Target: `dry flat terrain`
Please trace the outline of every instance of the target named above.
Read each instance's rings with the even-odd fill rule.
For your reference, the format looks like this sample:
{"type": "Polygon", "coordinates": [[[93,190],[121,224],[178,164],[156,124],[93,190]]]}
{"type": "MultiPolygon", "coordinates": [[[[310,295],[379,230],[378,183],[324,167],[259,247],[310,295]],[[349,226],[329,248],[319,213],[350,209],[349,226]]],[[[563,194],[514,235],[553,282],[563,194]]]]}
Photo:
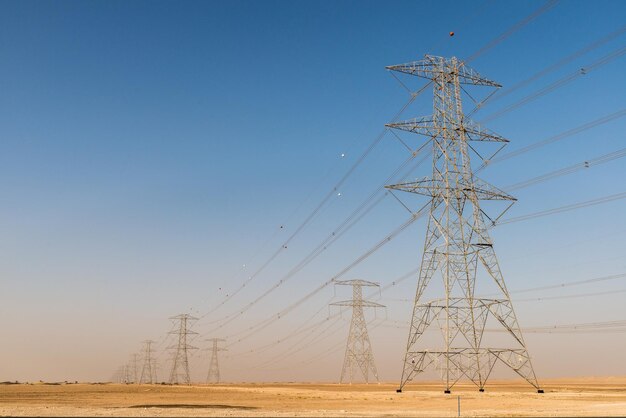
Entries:
{"type": "Polygon", "coordinates": [[[520,382],[501,381],[491,383],[483,394],[468,386],[455,387],[452,394],[446,395],[435,384],[423,384],[408,386],[403,393],[395,393],[396,384],[364,385],[310,384],[237,384],[180,386],[101,384],[38,384],[0,385],[0,415],[87,416],[384,416],[457,416],[457,396],[461,401],[461,416],[626,416],[626,378],[590,378],[550,380],[544,381],[545,394],[539,394],[520,382]]]}

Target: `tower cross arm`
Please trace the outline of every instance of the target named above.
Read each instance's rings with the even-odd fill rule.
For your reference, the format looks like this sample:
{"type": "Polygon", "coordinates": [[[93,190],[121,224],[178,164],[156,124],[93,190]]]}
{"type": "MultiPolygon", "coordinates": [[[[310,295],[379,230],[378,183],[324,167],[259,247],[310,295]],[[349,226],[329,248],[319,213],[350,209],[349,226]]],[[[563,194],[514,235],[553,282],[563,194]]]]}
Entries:
{"type": "Polygon", "coordinates": [[[219,347],[214,347],[216,348],[210,347],[206,347],[208,348],[204,348],[200,351],[212,352],[213,351],[228,351],[228,349],[227,348],[219,347]]]}
{"type": "MultiPolygon", "coordinates": [[[[187,350],[196,350],[200,348],[191,345],[187,345],[183,347],[181,347],[187,350]]],[[[181,348],[179,345],[171,345],[166,348],[168,350],[177,350],[181,348]]]]}
{"type": "Polygon", "coordinates": [[[445,180],[439,179],[426,178],[410,182],[402,183],[384,186],[386,189],[397,190],[433,197],[447,196],[451,194],[459,197],[464,194],[467,198],[471,198],[475,195],[478,200],[499,200],[516,201],[517,199],[492,185],[475,177],[470,184],[464,180],[460,180],[455,184],[446,184],[445,180]]]}
{"type": "Polygon", "coordinates": [[[384,307],[386,306],[375,302],[364,300],[347,300],[343,301],[340,301],[329,304],[332,306],[353,306],[370,307],[375,308],[380,307],[384,307]]]}
{"type": "Polygon", "coordinates": [[[169,331],[168,334],[181,335],[181,334],[192,335],[196,335],[199,333],[188,329],[184,329],[186,330],[177,330],[169,331]]]}
{"type": "Polygon", "coordinates": [[[173,316],[168,319],[173,320],[178,320],[185,319],[190,321],[194,321],[199,319],[189,314],[178,314],[180,315],[173,316]]]}
{"type": "Polygon", "coordinates": [[[459,84],[467,84],[493,87],[500,88],[501,85],[482,76],[474,70],[466,66],[463,62],[456,59],[457,58],[447,59],[441,57],[426,55],[424,59],[402,64],[387,66],[386,69],[415,76],[433,80],[441,76],[442,72],[458,78],[459,84]]]}
{"type": "Polygon", "coordinates": [[[385,126],[389,128],[406,131],[420,135],[431,137],[436,137],[450,131],[454,134],[451,138],[478,141],[500,142],[507,143],[509,141],[501,136],[485,128],[476,122],[469,120],[465,120],[461,125],[455,121],[449,121],[447,126],[437,126],[432,116],[424,116],[404,121],[386,124],[385,126]]]}
{"type": "Polygon", "coordinates": [[[364,280],[358,280],[354,279],[356,280],[336,280],[333,282],[337,285],[351,285],[370,286],[374,286],[378,287],[379,285],[378,283],[364,280]]]}

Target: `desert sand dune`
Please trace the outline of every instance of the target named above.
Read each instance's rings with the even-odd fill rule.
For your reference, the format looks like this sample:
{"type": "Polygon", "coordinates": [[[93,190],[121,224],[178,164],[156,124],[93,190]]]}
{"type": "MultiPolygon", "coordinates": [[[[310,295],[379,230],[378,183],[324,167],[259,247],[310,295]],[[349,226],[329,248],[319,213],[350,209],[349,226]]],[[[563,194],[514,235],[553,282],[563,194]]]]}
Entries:
{"type": "Polygon", "coordinates": [[[519,381],[499,381],[491,383],[484,394],[467,385],[456,386],[452,394],[445,395],[435,382],[408,385],[403,393],[395,393],[396,383],[343,385],[333,384],[300,383],[286,384],[278,383],[175,386],[156,385],[90,384],[85,383],[56,385],[34,384],[0,385],[0,415],[86,416],[383,416],[458,416],[458,396],[461,401],[461,416],[626,416],[626,377],[544,380],[545,394],[539,394],[519,381]]]}

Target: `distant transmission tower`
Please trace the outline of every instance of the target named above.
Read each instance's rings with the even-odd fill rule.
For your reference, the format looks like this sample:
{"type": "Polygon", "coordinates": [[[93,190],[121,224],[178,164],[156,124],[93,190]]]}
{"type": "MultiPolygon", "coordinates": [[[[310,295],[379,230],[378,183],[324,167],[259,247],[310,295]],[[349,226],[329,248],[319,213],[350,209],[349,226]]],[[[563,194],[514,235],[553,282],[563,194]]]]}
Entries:
{"type": "Polygon", "coordinates": [[[188,356],[188,350],[198,349],[188,344],[188,335],[195,335],[197,333],[189,329],[192,322],[198,319],[188,314],[181,314],[170,318],[171,319],[179,322],[178,329],[169,333],[178,335],[178,341],[177,345],[171,346],[170,349],[176,349],[169,381],[170,384],[180,384],[181,382],[185,384],[190,384],[190,380],[188,356]]]}
{"type": "Polygon", "coordinates": [[[152,384],[156,382],[156,371],[153,367],[154,361],[153,356],[152,345],[155,341],[149,340],[143,341],[144,345],[143,356],[143,364],[139,380],[139,384],[146,383],[152,384]]]}
{"type": "Polygon", "coordinates": [[[152,367],[153,377],[154,383],[158,383],[158,379],[157,372],[158,370],[157,365],[157,361],[158,360],[154,359],[152,361],[152,367]]]}
{"type": "Polygon", "coordinates": [[[219,338],[211,338],[206,341],[212,342],[211,353],[211,357],[208,372],[206,383],[220,383],[220,374],[218,358],[218,351],[226,351],[226,349],[222,347],[219,347],[219,343],[226,340],[219,338]]]}
{"type": "Polygon", "coordinates": [[[379,379],[375,364],[363,310],[364,307],[384,307],[384,305],[369,301],[363,299],[362,290],[362,286],[380,286],[376,283],[362,280],[346,280],[344,281],[336,281],[336,285],[350,285],[353,289],[353,299],[349,300],[332,303],[331,305],[344,307],[348,306],[352,307],[352,318],[346,348],[343,366],[340,379],[340,383],[344,383],[346,378],[349,377],[349,384],[353,383],[355,372],[357,368],[361,371],[366,383],[369,383],[369,374],[371,373],[378,383],[379,379]]]}
{"type": "Polygon", "coordinates": [[[130,369],[131,369],[132,383],[138,384],[139,380],[138,378],[139,376],[138,372],[139,374],[138,364],[139,358],[138,354],[132,354],[131,358],[130,369]]]}
{"type": "Polygon", "coordinates": [[[434,115],[387,125],[388,127],[423,135],[433,142],[433,177],[412,182],[387,186],[387,188],[415,193],[430,197],[430,209],[425,242],[399,391],[416,375],[432,365],[442,373],[446,394],[460,378],[469,378],[482,392],[495,363],[499,360],[525,379],[541,393],[522,334],[515,315],[509,294],[505,285],[485,222],[486,213],[481,209],[480,201],[510,201],[509,208],[516,199],[475,176],[470,163],[470,150],[478,154],[469,141],[490,141],[504,143],[509,141],[464,118],[461,95],[465,85],[500,87],[497,83],[484,78],[455,58],[427,56],[421,61],[387,67],[391,70],[432,80],[434,95],[434,115]],[[433,322],[437,322],[442,332],[443,345],[427,350],[419,345],[423,333],[433,322]],[[488,318],[503,329],[509,337],[489,346],[482,339],[488,318]],[[435,273],[441,274],[445,296],[426,302],[421,298],[435,273]],[[475,296],[476,292],[484,291],[483,285],[490,285],[498,296],[488,298],[475,296]],[[477,271],[480,264],[485,271],[477,282],[477,271]]]}
{"type": "Polygon", "coordinates": [[[123,383],[127,384],[131,383],[132,379],[131,373],[131,369],[129,365],[127,363],[124,367],[123,365],[123,383]]]}
{"type": "Polygon", "coordinates": [[[112,378],[113,382],[120,383],[126,383],[124,382],[125,376],[125,371],[126,367],[124,366],[120,366],[116,371],[112,378]]]}

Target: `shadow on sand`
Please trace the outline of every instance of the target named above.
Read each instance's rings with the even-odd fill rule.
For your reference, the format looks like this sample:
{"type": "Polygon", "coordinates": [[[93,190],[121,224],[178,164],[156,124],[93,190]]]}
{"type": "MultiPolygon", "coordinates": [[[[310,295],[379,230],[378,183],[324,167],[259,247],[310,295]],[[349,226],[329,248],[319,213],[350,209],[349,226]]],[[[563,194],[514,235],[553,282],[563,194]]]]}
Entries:
{"type": "Polygon", "coordinates": [[[247,410],[258,409],[257,407],[239,406],[230,405],[212,404],[145,404],[141,405],[132,405],[127,408],[177,408],[200,409],[236,409],[247,410]]]}

